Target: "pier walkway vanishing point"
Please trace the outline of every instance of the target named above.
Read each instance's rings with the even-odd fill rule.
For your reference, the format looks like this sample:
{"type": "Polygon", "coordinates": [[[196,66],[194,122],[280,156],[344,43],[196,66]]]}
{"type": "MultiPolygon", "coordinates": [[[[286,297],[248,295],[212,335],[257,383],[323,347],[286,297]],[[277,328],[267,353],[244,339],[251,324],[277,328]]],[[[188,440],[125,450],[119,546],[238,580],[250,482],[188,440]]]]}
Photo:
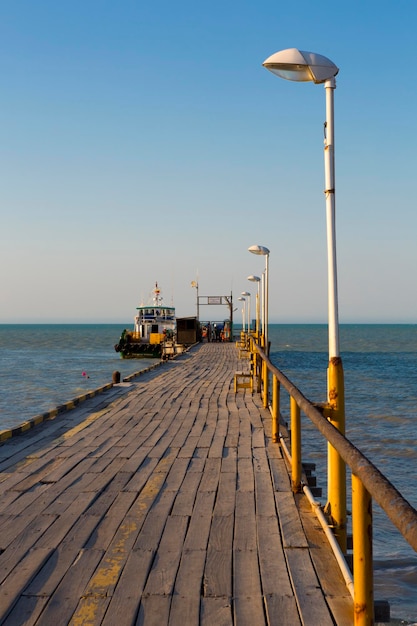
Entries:
{"type": "Polygon", "coordinates": [[[211,343],[199,345],[180,357],[86,401],[74,409],[0,445],[0,623],[8,625],[98,625],[193,626],[332,625],[353,624],[353,603],[323,532],[304,496],[292,494],[286,464],[279,445],[270,441],[270,415],[257,394],[241,388],[234,394],[234,373],[241,367],[234,344],[211,343]]]}

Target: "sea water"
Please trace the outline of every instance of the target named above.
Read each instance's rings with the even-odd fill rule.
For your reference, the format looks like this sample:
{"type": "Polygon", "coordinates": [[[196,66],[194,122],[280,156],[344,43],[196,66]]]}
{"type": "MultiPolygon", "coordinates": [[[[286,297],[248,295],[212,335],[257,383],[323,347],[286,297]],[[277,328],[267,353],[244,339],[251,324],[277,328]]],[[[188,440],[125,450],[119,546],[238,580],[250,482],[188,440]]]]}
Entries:
{"type": "MultiPolygon", "coordinates": [[[[346,422],[346,435],[381,471],[413,506],[417,509],[417,325],[340,325],[340,345],[345,378],[346,422]]],[[[0,430],[18,425],[26,420],[111,381],[113,372],[120,371],[122,377],[149,366],[155,360],[122,360],[113,348],[126,324],[110,325],[0,325],[0,430]]],[[[389,601],[393,623],[417,622],[417,556],[378,506],[374,503],[374,545],[375,599],[389,601]]],[[[326,401],[328,351],[327,325],[270,325],[271,361],[283,371],[308,399],[317,402],[326,401]]],[[[303,415],[303,460],[315,462],[317,482],[323,490],[323,505],[326,497],[326,460],[327,444],[303,415]]],[[[289,407],[283,392],[282,407],[283,416],[289,419],[289,407]]]]}
{"type": "Polygon", "coordinates": [[[124,328],[129,328],[131,324],[123,325],[95,325],[91,324],[67,325],[55,324],[51,325],[0,325],[0,430],[18,425],[28,419],[111,382],[114,371],[120,371],[121,378],[156,363],[154,359],[134,359],[122,360],[114,348],[124,328]]]}

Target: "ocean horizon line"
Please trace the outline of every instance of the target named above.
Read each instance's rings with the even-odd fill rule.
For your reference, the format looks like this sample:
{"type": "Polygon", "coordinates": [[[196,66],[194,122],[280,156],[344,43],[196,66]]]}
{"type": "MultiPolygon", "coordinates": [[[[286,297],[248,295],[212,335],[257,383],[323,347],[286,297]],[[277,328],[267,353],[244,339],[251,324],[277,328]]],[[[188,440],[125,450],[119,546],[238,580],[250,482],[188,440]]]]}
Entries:
{"type": "MultiPolygon", "coordinates": [[[[95,322],[89,321],[82,322],[78,321],[40,321],[36,322],[18,321],[19,322],[0,322],[0,327],[9,326],[131,326],[133,321],[124,321],[120,322],[114,321],[99,321],[95,322]]],[[[349,322],[339,322],[339,327],[346,326],[417,326],[417,322],[373,321],[351,321],[349,322]]],[[[323,322],[297,321],[295,322],[286,321],[282,322],[269,322],[269,326],[328,326],[328,322],[323,322]]],[[[242,322],[234,322],[234,327],[243,327],[242,322]]],[[[212,317],[213,320],[218,318],[212,317]]]]}

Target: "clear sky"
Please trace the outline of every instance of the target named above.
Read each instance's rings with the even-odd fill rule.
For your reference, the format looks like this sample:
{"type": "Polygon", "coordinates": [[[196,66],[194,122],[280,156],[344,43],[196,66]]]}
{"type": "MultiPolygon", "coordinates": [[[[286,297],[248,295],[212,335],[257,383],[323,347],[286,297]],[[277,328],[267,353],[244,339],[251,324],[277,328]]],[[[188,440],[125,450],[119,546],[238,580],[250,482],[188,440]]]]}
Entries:
{"type": "MultiPolygon", "coordinates": [[[[280,80],[261,66],[266,57],[290,46],[326,55],[340,68],[335,95],[336,206],[340,322],[417,322],[416,248],[417,134],[417,1],[370,0],[278,2],[274,0],[150,1],[128,0],[18,0],[0,2],[0,259],[1,293],[0,322],[131,322],[135,308],[158,280],[167,304],[175,303],[178,315],[195,315],[195,292],[190,283],[198,277],[200,295],[239,295],[243,291],[256,292],[246,276],[263,272],[264,260],[247,252],[249,245],[260,244],[270,248],[270,322],[327,322],[327,283],[323,148],[324,86],[280,80]]],[[[204,310],[201,317],[221,319],[227,310],[204,310]]]]}

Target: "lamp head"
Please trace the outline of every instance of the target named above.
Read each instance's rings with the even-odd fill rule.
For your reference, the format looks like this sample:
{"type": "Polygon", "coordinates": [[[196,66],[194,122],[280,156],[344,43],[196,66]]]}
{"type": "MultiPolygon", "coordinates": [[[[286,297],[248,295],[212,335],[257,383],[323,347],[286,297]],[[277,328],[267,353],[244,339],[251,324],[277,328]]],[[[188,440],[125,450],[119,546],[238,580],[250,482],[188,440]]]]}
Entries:
{"type": "Polygon", "coordinates": [[[258,282],[262,279],[260,277],[252,275],[251,275],[247,277],[247,280],[254,282],[258,282]]]}
{"type": "Polygon", "coordinates": [[[269,255],[270,252],[269,249],[263,246],[257,245],[253,245],[248,248],[248,251],[257,255],[269,255]]]}
{"type": "Polygon", "coordinates": [[[245,291],[246,292],[241,292],[241,295],[244,296],[250,296],[250,293],[245,291]]]}
{"type": "Polygon", "coordinates": [[[270,71],[280,77],[288,80],[300,82],[311,81],[317,84],[323,83],[337,75],[339,69],[331,60],[324,56],[314,53],[306,51],[301,51],[295,48],[291,48],[274,53],[263,62],[263,66],[270,71]]]}

